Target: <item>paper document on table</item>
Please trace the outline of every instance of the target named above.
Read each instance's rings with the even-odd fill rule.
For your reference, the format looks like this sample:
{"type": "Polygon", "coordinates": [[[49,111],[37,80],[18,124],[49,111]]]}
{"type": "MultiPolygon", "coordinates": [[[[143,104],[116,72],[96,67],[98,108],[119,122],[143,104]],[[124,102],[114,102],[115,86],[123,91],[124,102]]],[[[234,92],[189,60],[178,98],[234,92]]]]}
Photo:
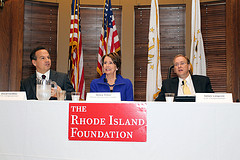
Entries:
{"type": "Polygon", "coordinates": [[[120,92],[90,92],[92,93],[87,93],[86,101],[97,102],[120,102],[121,100],[120,92]]]}
{"type": "Polygon", "coordinates": [[[26,92],[22,91],[18,92],[0,92],[0,100],[27,100],[26,96],[26,92]]]}
{"type": "Polygon", "coordinates": [[[196,102],[205,103],[233,103],[232,97],[232,93],[196,93],[196,102]]]}

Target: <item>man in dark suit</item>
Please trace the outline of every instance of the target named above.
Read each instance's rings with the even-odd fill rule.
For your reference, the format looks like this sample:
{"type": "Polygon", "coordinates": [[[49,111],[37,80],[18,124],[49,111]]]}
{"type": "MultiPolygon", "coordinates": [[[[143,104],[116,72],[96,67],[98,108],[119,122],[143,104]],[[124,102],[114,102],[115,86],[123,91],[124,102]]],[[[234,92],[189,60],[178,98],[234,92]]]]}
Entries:
{"type": "Polygon", "coordinates": [[[167,79],[162,82],[162,86],[161,91],[158,96],[155,100],[158,101],[165,101],[165,93],[175,93],[176,96],[190,95],[195,95],[195,93],[213,93],[212,87],[209,78],[205,76],[195,75],[191,75],[190,72],[191,65],[189,59],[185,56],[180,54],[176,56],[175,55],[173,62],[174,67],[174,71],[177,75],[179,77],[170,78],[172,79],[167,79]]]}
{"type": "MultiPolygon", "coordinates": [[[[70,93],[75,91],[67,75],[68,74],[57,72],[55,71],[50,69],[51,65],[51,61],[49,53],[44,47],[36,47],[31,53],[30,58],[32,63],[36,68],[36,73],[35,73],[26,79],[22,80],[20,90],[22,91],[26,91],[27,97],[27,99],[37,99],[36,94],[36,78],[43,79],[41,78],[47,79],[51,79],[51,80],[56,82],[58,91],[65,90],[66,90],[66,98],[67,100],[71,100],[71,95],[70,93]]],[[[55,93],[53,88],[50,95],[52,95],[51,99],[56,99],[56,91],[55,93]]]]}

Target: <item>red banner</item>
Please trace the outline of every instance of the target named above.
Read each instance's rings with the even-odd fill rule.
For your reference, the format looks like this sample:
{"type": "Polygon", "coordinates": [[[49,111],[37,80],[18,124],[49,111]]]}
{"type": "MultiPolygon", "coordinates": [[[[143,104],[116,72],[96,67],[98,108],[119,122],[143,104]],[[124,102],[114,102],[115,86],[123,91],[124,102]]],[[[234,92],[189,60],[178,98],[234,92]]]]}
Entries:
{"type": "Polygon", "coordinates": [[[146,142],[147,132],[147,107],[146,103],[69,103],[69,132],[68,136],[69,140],[97,141],[121,141],[142,142],[146,142]]]}

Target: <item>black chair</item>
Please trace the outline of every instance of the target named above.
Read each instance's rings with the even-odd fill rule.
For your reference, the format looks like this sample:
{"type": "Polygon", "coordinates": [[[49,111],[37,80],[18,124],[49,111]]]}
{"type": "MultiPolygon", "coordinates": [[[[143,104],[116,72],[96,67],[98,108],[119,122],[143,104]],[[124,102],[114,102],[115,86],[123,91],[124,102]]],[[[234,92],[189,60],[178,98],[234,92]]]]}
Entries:
{"type": "Polygon", "coordinates": [[[171,65],[168,70],[168,73],[167,78],[170,79],[172,75],[172,70],[174,67],[174,65],[171,65]]]}

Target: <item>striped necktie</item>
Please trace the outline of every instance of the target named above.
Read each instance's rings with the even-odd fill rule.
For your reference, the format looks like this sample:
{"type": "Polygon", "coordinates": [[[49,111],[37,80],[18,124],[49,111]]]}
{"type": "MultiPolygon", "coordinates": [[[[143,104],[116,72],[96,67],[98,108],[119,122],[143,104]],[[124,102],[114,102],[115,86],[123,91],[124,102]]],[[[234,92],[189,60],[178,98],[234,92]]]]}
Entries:
{"type": "Polygon", "coordinates": [[[186,83],[186,80],[183,80],[183,91],[184,95],[191,95],[190,89],[189,88],[186,83]]]}

